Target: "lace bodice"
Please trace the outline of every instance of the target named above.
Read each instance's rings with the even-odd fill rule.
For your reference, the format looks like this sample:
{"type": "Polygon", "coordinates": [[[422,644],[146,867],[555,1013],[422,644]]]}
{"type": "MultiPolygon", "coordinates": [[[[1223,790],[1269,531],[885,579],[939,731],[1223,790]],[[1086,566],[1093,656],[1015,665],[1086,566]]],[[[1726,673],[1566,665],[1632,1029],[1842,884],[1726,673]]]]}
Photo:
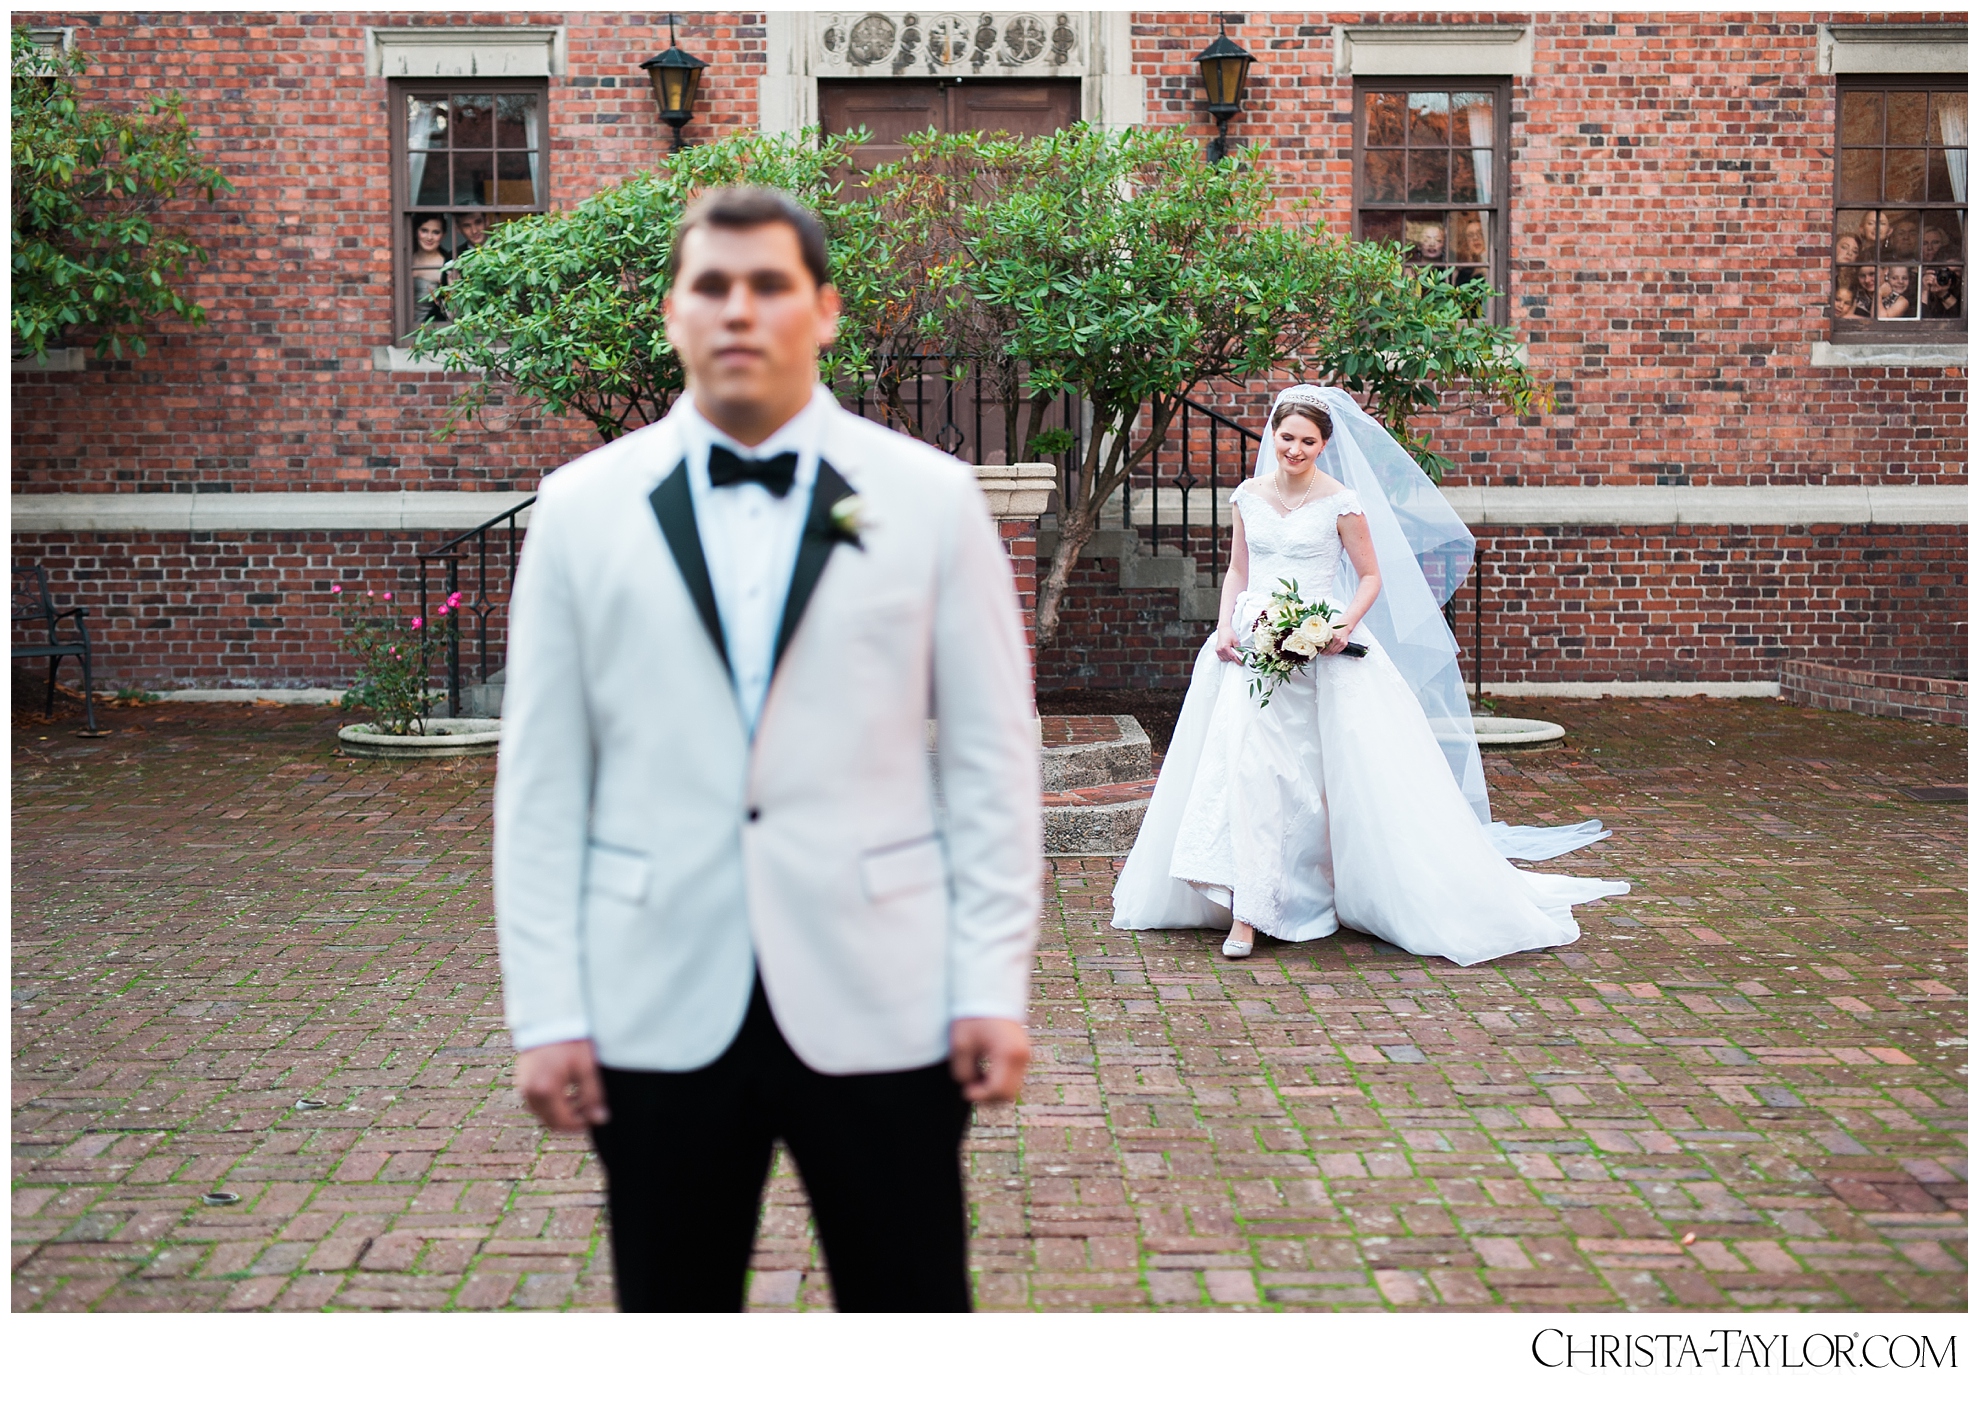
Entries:
{"type": "Polygon", "coordinates": [[[1232,504],[1241,512],[1249,555],[1247,594],[1266,596],[1279,587],[1280,579],[1296,580],[1303,598],[1310,600],[1331,599],[1341,603],[1335,580],[1343,550],[1337,519],[1344,514],[1364,514],[1357,494],[1349,488],[1312,501],[1288,515],[1281,515],[1260,493],[1261,478],[1233,493],[1232,504]]]}

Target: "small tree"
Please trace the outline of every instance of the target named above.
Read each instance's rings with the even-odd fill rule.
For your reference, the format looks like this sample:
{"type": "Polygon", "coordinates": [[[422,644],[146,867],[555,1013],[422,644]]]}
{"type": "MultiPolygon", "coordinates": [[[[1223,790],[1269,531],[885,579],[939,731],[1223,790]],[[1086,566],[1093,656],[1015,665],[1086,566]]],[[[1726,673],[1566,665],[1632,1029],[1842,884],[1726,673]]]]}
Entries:
{"type": "Polygon", "coordinates": [[[1029,368],[1025,384],[1035,428],[1043,404],[1067,389],[1081,396],[1091,420],[1082,459],[1060,470],[1059,549],[1038,589],[1037,634],[1041,647],[1055,641],[1062,595],[1080,551],[1095,532],[1103,505],[1163,444],[1184,400],[1207,381],[1251,379],[1298,358],[1328,304],[1333,251],[1316,232],[1276,220],[1268,179],[1251,151],[1219,164],[1205,164],[1197,143],[1174,131],[1101,132],[1084,127],[1009,146],[1002,155],[1019,169],[1002,199],[970,210],[968,286],[983,303],[1014,314],[1008,349],[1029,368]]]}
{"type": "Polygon", "coordinates": [[[19,347],[45,363],[48,349],[73,328],[96,328],[98,355],[144,355],[149,347],[138,328],[169,314],[197,327],[205,322],[204,308],[184,295],[180,286],[192,264],[208,261],[205,249],[158,219],[164,205],[190,189],[212,200],[233,189],[221,172],[198,159],[198,133],[187,123],[179,94],[154,95],[142,111],[117,111],[83,104],[73,79],[87,68],[81,52],[44,51],[24,28],[12,29],[11,109],[12,125],[12,336],[19,347]]]}
{"type": "Polygon", "coordinates": [[[1485,320],[1490,287],[1482,278],[1458,284],[1449,270],[1416,268],[1405,263],[1398,245],[1348,243],[1338,250],[1314,341],[1301,355],[1310,375],[1368,396],[1367,409],[1407,448],[1431,479],[1438,483],[1455,464],[1432,448],[1430,435],[1416,425],[1422,415],[1442,412],[1452,401],[1487,401],[1521,415],[1547,408],[1551,398],[1515,358],[1516,344],[1510,331],[1485,320]]]}
{"type": "Polygon", "coordinates": [[[813,130],[793,135],[739,135],[674,153],[665,166],[599,192],[570,210],[503,222],[480,247],[457,258],[441,295],[448,319],[420,325],[409,343],[414,352],[481,377],[455,404],[453,424],[477,410],[497,384],[538,400],[553,414],[582,413],[606,440],[664,416],[684,386],[683,369],[665,334],[661,303],[669,287],[668,258],[679,219],[693,196],[711,187],[750,182],[784,189],[818,213],[827,230],[833,275],[846,302],[845,332],[827,370],[855,375],[869,370],[868,346],[900,279],[870,204],[839,200],[839,183],[857,139],[834,137],[821,142],[813,130]]]}
{"type": "Polygon", "coordinates": [[[1440,405],[1446,390],[1465,388],[1503,398],[1522,413],[1539,393],[1513,355],[1511,334],[1480,321],[1485,285],[1457,286],[1444,275],[1419,276],[1393,246],[1350,242],[1331,235],[1299,206],[1281,207],[1255,149],[1206,165],[1195,142],[1175,131],[1103,133],[1081,128],[995,149],[992,157],[1015,168],[998,198],[968,210],[965,280],[978,301],[1014,314],[1008,350],[1025,365],[1033,431],[1049,399],[1068,388],[1082,398],[1092,419],[1082,459],[1060,470],[1059,548],[1039,586],[1036,626],[1041,647],[1055,642],[1064,589],[1105,504],[1164,443],[1184,401],[1206,383],[1298,371],[1369,394],[1371,406],[1438,478],[1444,463],[1411,428],[1411,416],[1440,405]]]}

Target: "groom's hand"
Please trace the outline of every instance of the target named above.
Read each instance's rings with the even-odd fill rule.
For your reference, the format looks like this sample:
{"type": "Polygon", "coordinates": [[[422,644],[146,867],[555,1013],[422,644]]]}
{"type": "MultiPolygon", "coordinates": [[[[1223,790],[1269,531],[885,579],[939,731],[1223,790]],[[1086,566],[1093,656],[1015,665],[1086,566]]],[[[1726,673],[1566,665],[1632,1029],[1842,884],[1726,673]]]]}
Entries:
{"type": "Polygon", "coordinates": [[[527,1107],[551,1130],[576,1132],[608,1121],[610,1117],[592,1044],[588,1039],[545,1044],[519,1053],[516,1062],[516,1085],[527,1107]]]}
{"type": "Polygon", "coordinates": [[[1020,1022],[996,1018],[960,1018],[951,1023],[951,1071],[969,1101],[994,1103],[1014,1100],[1021,1089],[1030,1056],[1028,1034],[1020,1022]]]}

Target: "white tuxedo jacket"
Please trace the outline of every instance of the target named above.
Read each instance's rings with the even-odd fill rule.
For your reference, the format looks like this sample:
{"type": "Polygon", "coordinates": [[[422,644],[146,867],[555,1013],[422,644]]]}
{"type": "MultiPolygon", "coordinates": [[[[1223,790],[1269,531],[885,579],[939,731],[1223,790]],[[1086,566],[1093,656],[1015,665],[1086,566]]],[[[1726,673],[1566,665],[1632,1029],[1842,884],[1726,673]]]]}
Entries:
{"type": "Polygon", "coordinates": [[[736,702],[674,422],[668,418],[592,452],[548,477],[535,504],[514,590],[495,812],[494,883],[508,1022],[518,1049],[589,1036],[606,1066],[688,1071],[714,1061],[739,1030],[758,968],[780,1029],[805,1063],[825,1073],[890,1072],[946,1058],[951,1020],[974,1015],[1022,1020],[1042,881],[1039,775],[1028,668],[1011,571],[973,475],[949,456],[831,405],[818,440],[821,465],[778,636],[774,674],[752,745],[736,702]],[[857,545],[832,532],[831,503],[856,492],[864,510],[857,545]],[[926,720],[940,722],[931,765],[926,720]]]}

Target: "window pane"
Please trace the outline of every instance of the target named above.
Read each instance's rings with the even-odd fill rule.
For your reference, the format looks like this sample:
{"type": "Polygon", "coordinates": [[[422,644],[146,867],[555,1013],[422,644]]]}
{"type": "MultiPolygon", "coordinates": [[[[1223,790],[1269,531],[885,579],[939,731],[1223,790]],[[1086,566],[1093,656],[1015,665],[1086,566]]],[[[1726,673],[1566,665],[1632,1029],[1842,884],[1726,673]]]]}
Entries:
{"type": "Polygon", "coordinates": [[[1873,265],[1865,264],[1853,268],[1855,297],[1856,304],[1867,314],[1873,315],[1877,286],[1877,268],[1873,265]]]}
{"type": "Polygon", "coordinates": [[[1965,262],[1960,215],[1949,211],[1938,211],[1924,215],[1920,244],[1921,257],[1927,262],[1965,262]]]}
{"type": "Polygon", "coordinates": [[[1442,92],[1413,92],[1408,95],[1409,146],[1449,146],[1449,94],[1442,92]]]}
{"type": "Polygon", "coordinates": [[[1364,154],[1365,181],[1362,199],[1370,202],[1400,202],[1404,199],[1403,153],[1399,151],[1369,151],[1364,154]]]}
{"type": "Polygon", "coordinates": [[[485,203],[507,205],[532,205],[538,202],[535,175],[538,159],[533,153],[502,152],[497,155],[497,175],[499,187],[485,203]]]}
{"type": "Polygon", "coordinates": [[[1967,145],[1966,128],[1967,95],[1963,92],[1953,93],[1936,93],[1931,95],[1931,110],[1927,133],[1931,142],[1960,147],[1967,145]]]}
{"type": "Polygon", "coordinates": [[[1915,91],[1895,91],[1887,94],[1887,145],[1924,145],[1927,93],[1915,91]]]}
{"type": "Polygon", "coordinates": [[[448,154],[444,150],[432,152],[415,151],[408,154],[407,187],[411,194],[411,204],[418,206],[444,205],[448,203],[448,154]]]}
{"type": "Polygon", "coordinates": [[[497,96],[496,119],[497,146],[506,149],[530,149],[538,146],[537,99],[534,94],[510,94],[497,96]]]}
{"type": "Polygon", "coordinates": [[[1451,167],[1451,200],[1458,203],[1489,203],[1491,198],[1490,185],[1493,167],[1493,152],[1489,150],[1459,150],[1453,152],[1451,167]]]}
{"type": "Polygon", "coordinates": [[[1923,201],[1925,194],[1924,152],[1920,150],[1892,150],[1887,153],[1885,199],[1916,204],[1923,201]]]}
{"type": "Polygon", "coordinates": [[[1873,283],[1874,270],[1850,266],[1838,269],[1834,287],[1831,296],[1831,315],[1838,320],[1867,320],[1870,315],[1868,294],[1862,289],[1861,274],[1866,271],[1873,283]]]}
{"type": "Polygon", "coordinates": [[[1878,92],[1845,92],[1842,99],[1842,144],[1847,146],[1882,145],[1882,94],[1878,92]]]}
{"type": "Polygon", "coordinates": [[[1490,259],[1490,225],[1491,215],[1487,212],[1459,212],[1449,215],[1449,239],[1450,261],[1455,264],[1488,267],[1490,259]]]}
{"type": "Polygon", "coordinates": [[[1862,215],[1855,210],[1837,215],[1834,249],[1834,261],[1838,264],[1852,264],[1872,255],[1866,251],[1866,242],[1861,233],[1862,215]]]}
{"type": "Polygon", "coordinates": [[[448,116],[445,99],[407,96],[406,141],[408,147],[415,150],[432,149],[444,149],[447,145],[448,116]]]}
{"type": "Polygon", "coordinates": [[[1872,202],[1881,199],[1882,151],[1875,149],[1863,150],[1844,150],[1841,155],[1840,198],[1846,202],[1872,202]]]}
{"type": "Polygon", "coordinates": [[[1490,93],[1455,93],[1451,99],[1454,112],[1452,140],[1453,145],[1485,148],[1495,146],[1494,95],[1490,93]]]}
{"type": "Polygon", "coordinates": [[[1928,152],[1927,173],[1927,197],[1934,202],[1962,202],[1967,152],[1964,148],[1933,148],[1928,152]],[[1958,183],[1953,182],[1954,165],[1958,174],[1958,183]]]}
{"type": "Polygon", "coordinates": [[[1881,236],[1873,253],[1883,263],[1915,261],[1919,251],[1919,215],[1915,212],[1895,210],[1882,210],[1878,216],[1877,229],[1881,236]]]}
{"type": "Polygon", "coordinates": [[[410,263],[415,323],[443,319],[434,297],[442,281],[442,270],[449,257],[447,220],[443,215],[411,216],[411,254],[410,263]]]}
{"type": "Polygon", "coordinates": [[[455,149],[467,148],[486,150],[494,146],[493,118],[494,96],[487,94],[454,95],[451,99],[453,121],[452,144],[455,149]]]}
{"type": "Polygon", "coordinates": [[[1926,267],[1923,274],[1921,311],[1923,317],[1936,319],[1961,317],[1965,315],[1962,297],[1962,268],[1948,266],[1926,267]]]}
{"type": "Polygon", "coordinates": [[[1441,265],[1448,262],[1448,244],[1444,219],[1440,215],[1426,219],[1409,219],[1405,225],[1404,240],[1407,246],[1404,256],[1412,264],[1441,265]]]}
{"type": "Polygon", "coordinates": [[[1361,218],[1361,238],[1365,241],[1391,243],[1400,243],[1403,239],[1404,216],[1400,211],[1364,213],[1361,218]]]}
{"type": "Polygon", "coordinates": [[[1421,150],[1411,149],[1408,153],[1408,190],[1407,199],[1409,203],[1443,203],[1449,200],[1449,152],[1441,150],[1421,150]]]}
{"type": "Polygon", "coordinates": [[[1367,92],[1364,96],[1365,145],[1370,147],[1383,146],[1401,146],[1403,142],[1403,94],[1396,92],[1367,92]]]}
{"type": "Polygon", "coordinates": [[[494,221],[491,217],[478,211],[456,215],[453,222],[453,235],[449,245],[449,255],[454,258],[480,245],[485,241],[494,221]]]}
{"type": "Polygon", "coordinates": [[[1881,321],[1917,320],[1918,314],[1915,292],[1917,281],[1915,270],[1907,265],[1885,265],[1879,272],[1875,319],[1881,321]]]}
{"type": "Polygon", "coordinates": [[[492,152],[457,152],[453,156],[452,202],[458,205],[479,205],[488,203],[483,189],[491,191],[494,174],[494,157],[492,152]]]}

